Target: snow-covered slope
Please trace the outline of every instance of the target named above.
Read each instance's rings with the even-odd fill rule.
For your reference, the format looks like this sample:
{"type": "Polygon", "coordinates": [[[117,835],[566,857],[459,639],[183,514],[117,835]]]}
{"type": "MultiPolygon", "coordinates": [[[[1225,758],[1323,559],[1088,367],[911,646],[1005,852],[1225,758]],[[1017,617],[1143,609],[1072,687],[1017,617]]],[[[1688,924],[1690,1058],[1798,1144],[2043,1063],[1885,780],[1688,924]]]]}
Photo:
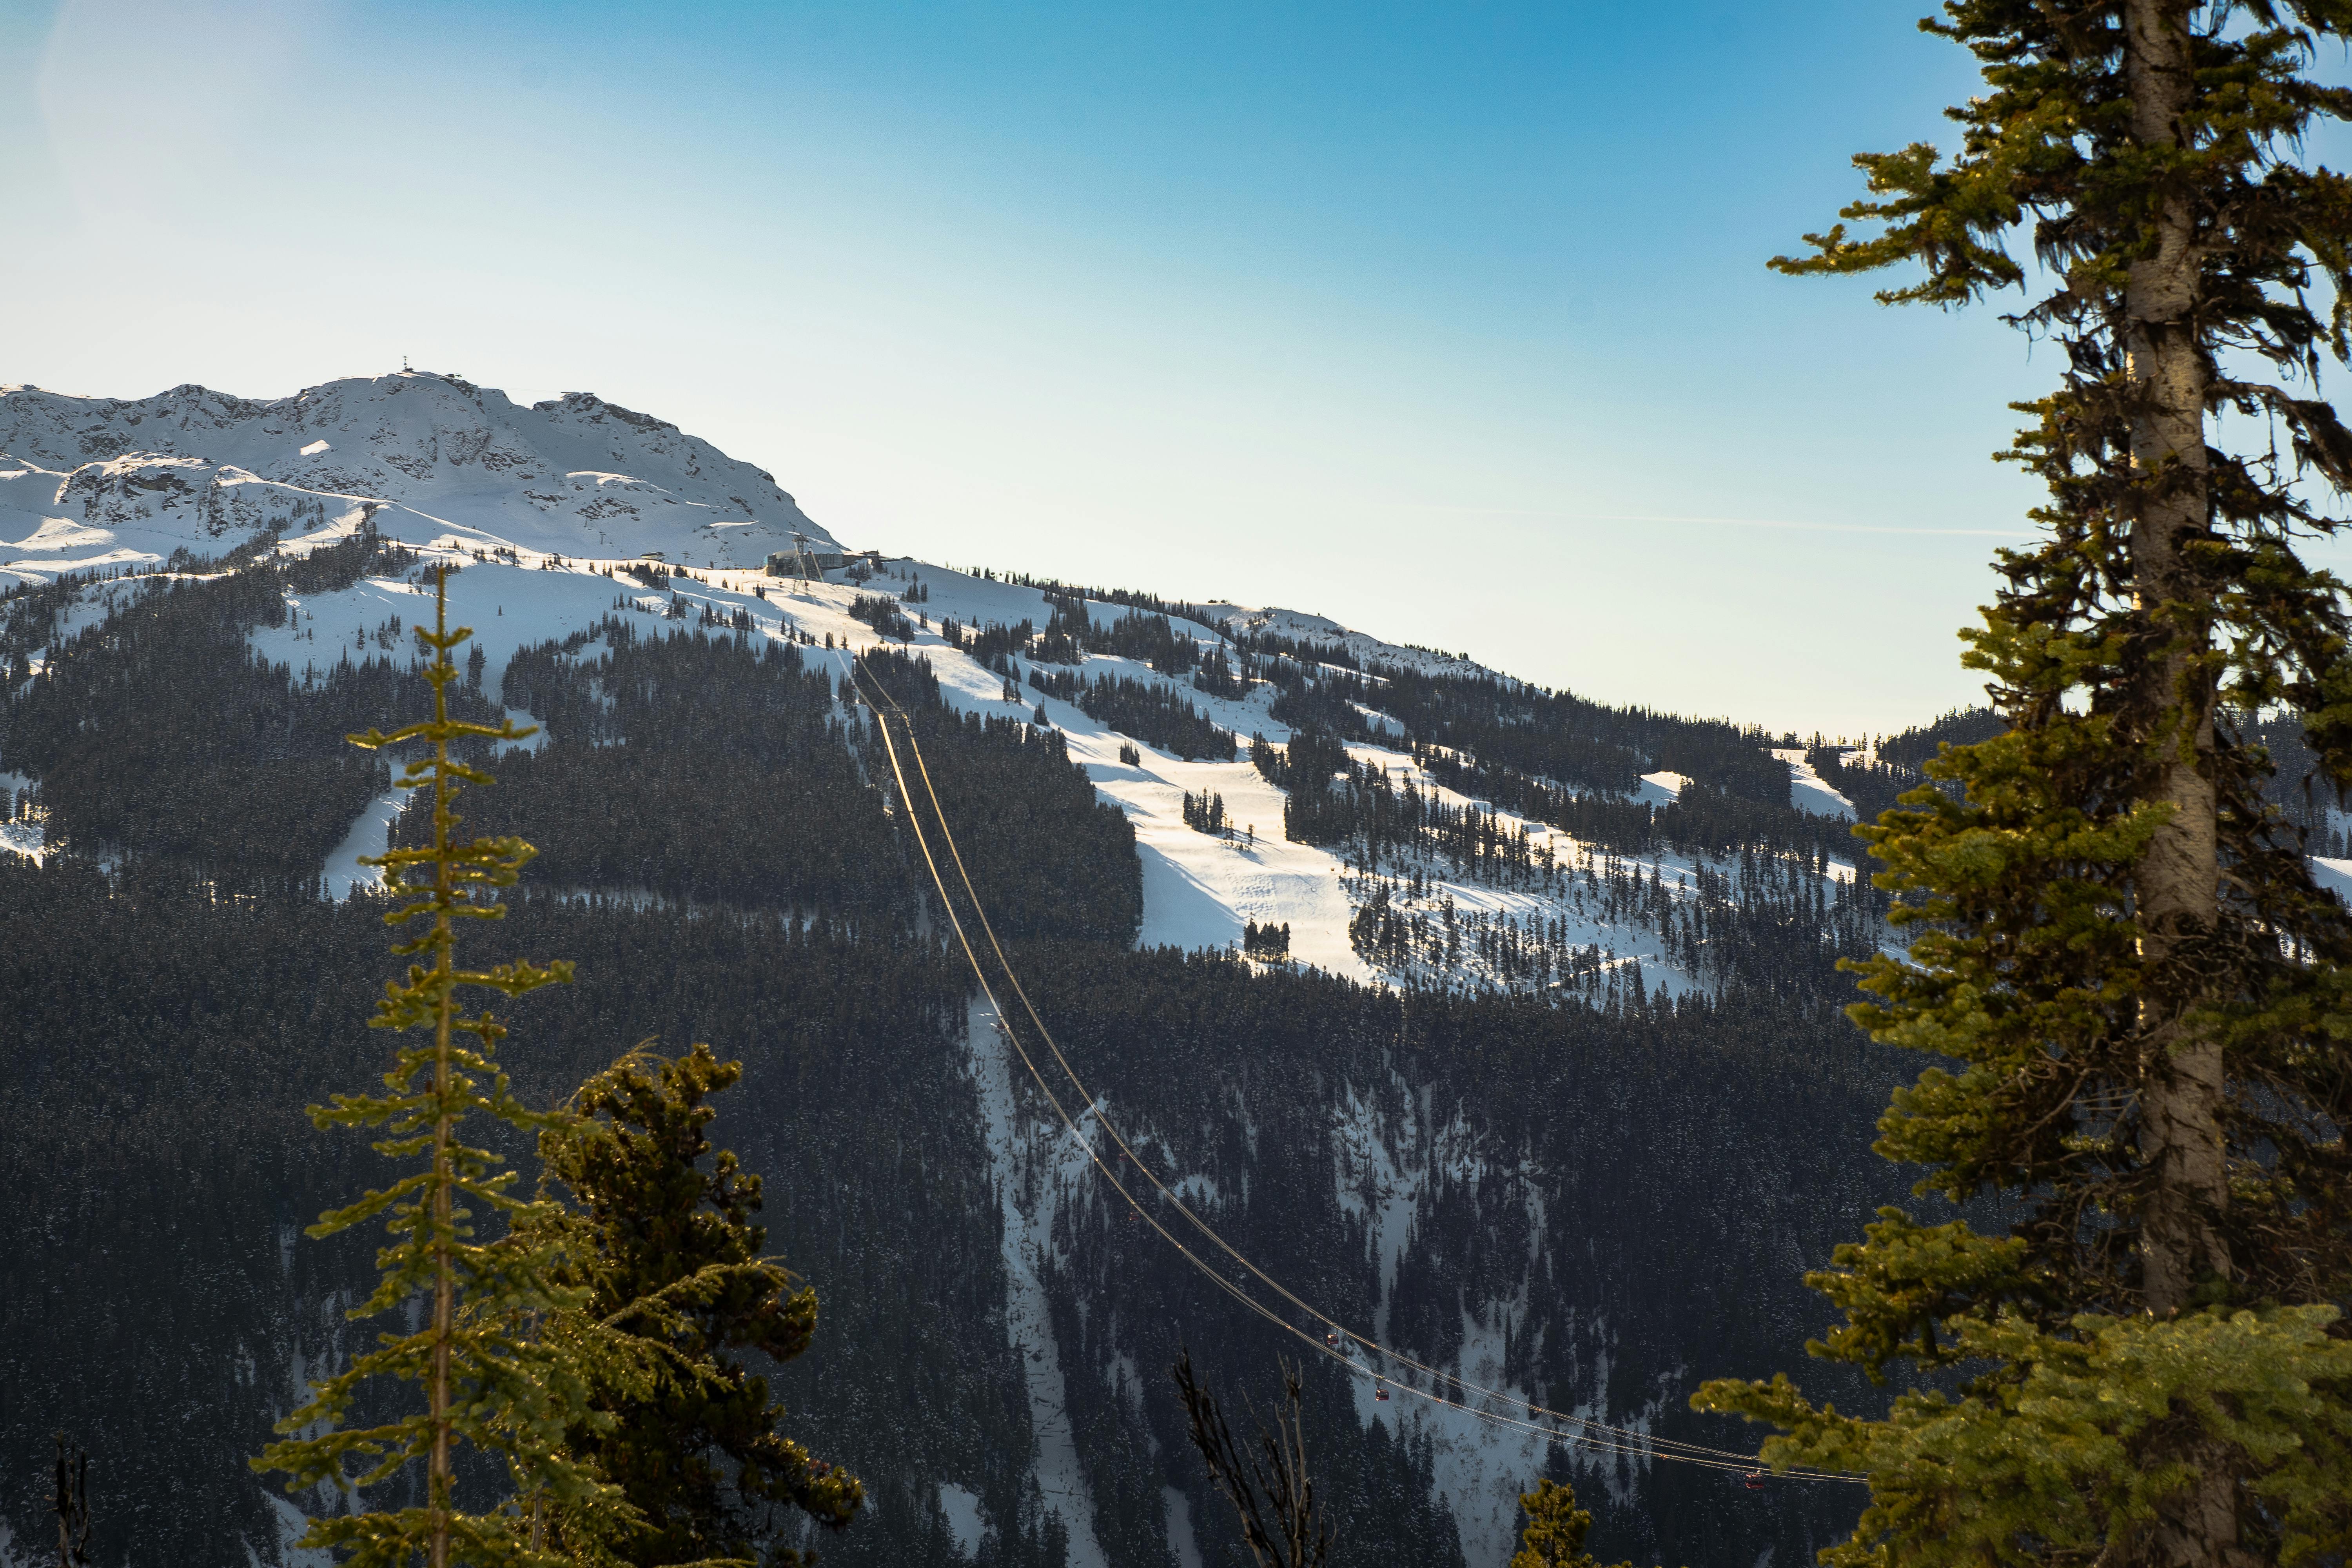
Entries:
{"type": "MultiPolygon", "coordinates": [[[[672,578],[663,593],[599,574],[613,563],[590,557],[487,559],[444,545],[466,568],[449,580],[452,618],[473,627],[493,691],[516,648],[579,633],[612,609],[616,584],[635,608],[657,625],[677,604],[689,618],[748,616],[756,635],[800,644],[847,670],[847,649],[876,645],[874,628],[849,613],[861,594],[901,594],[919,582],[927,597],[904,608],[921,618],[907,648],[930,659],[945,700],[964,712],[1045,714],[1104,799],[1118,805],[1136,830],[1144,899],[1142,946],[1234,950],[1249,923],[1290,928],[1289,960],[1360,980],[1412,978],[1477,987],[1518,984],[1481,953],[1480,937],[1522,943],[1549,938],[1588,953],[1588,966],[1602,976],[1639,974],[1645,989],[1681,992],[1703,987],[1668,954],[1656,929],[1603,911],[1591,871],[1656,880],[1673,902],[1689,898],[1700,858],[1663,853],[1638,861],[1595,850],[1559,830],[1446,789],[1402,750],[1351,743],[1349,753],[1448,804],[1490,814],[1506,836],[1522,835],[1562,873],[1546,884],[1499,888],[1435,862],[1421,864],[1421,890],[1407,895],[1393,859],[1375,878],[1332,849],[1284,837],[1284,795],[1247,761],[1186,759],[1118,731],[1076,706],[1024,684],[1017,701],[1005,700],[1003,677],[941,636],[940,622],[1044,625],[1052,611],[1040,590],[911,561],[893,562],[874,582],[789,585],[751,571],[708,569],[672,578]],[[1384,880],[1399,912],[1460,933],[1456,957],[1441,973],[1419,963],[1391,975],[1369,963],[1351,941],[1350,923],[1384,880]],[[1222,796],[1233,836],[1198,832],[1183,819],[1185,795],[1222,796]]],[[[348,590],[296,603],[287,625],[254,633],[255,651],[302,676],[324,669],[394,616],[412,623],[425,614],[415,580],[368,578],[348,590]]],[[[1292,730],[1269,713],[1270,691],[1262,684],[1242,699],[1216,698],[1129,658],[1087,654],[1081,672],[1171,687],[1244,743],[1255,733],[1281,746],[1292,730]]],[[[325,873],[338,893],[365,882],[352,858],[380,850],[389,805],[365,815],[325,873]]],[[[348,521],[285,542],[288,552],[308,549],[347,531],[348,521]]],[[[1088,601],[1088,614],[1104,626],[1130,612],[1122,605],[1088,601]]],[[[1181,618],[1172,626],[1210,645],[1225,639],[1181,618]]]]}
{"type": "Polygon", "coordinates": [[[0,385],[0,582],[72,570],[163,561],[177,548],[215,556],[268,525],[293,531],[367,511],[382,533],[420,544],[447,537],[469,544],[502,542],[527,551],[627,558],[652,550],[691,563],[756,565],[799,531],[832,542],[768,474],[667,423],[578,392],[524,408],[499,393],[447,375],[408,372],[331,382],[275,401],[249,401],[190,384],[139,400],[70,396],[26,385],[0,385]]]}
{"type": "MultiPolygon", "coordinates": [[[[450,375],[404,372],[331,383],[275,402],[249,402],[189,384],[144,400],[79,399],[26,386],[0,388],[0,582],[155,563],[179,549],[215,556],[268,526],[293,553],[369,526],[467,567],[452,583],[453,609],[478,631],[492,689],[516,647],[570,636],[612,608],[613,566],[652,550],[696,573],[634,598],[643,611],[747,616],[764,636],[842,648],[873,643],[875,631],[848,614],[859,587],[837,581],[788,592],[757,568],[797,530],[831,542],[771,477],[664,423],[578,393],[529,407],[450,375]]],[[[1498,951],[1573,952],[1586,978],[1625,972],[1647,988],[1692,989],[1656,928],[1623,919],[1592,874],[1649,882],[1679,905],[1701,871],[1696,858],[1660,854],[1636,864],[1443,786],[1401,748],[1354,743],[1349,754],[1451,807],[1472,809],[1530,847],[1539,874],[1516,888],[1484,884],[1437,864],[1354,865],[1343,852],[1284,837],[1284,795],[1249,763],[1173,757],[1026,685],[1009,705],[1002,676],[940,636],[940,622],[1045,626],[1055,608],[1039,588],[905,561],[872,586],[896,595],[922,581],[911,649],[931,658],[948,700],[965,710],[1043,712],[1097,786],[1134,825],[1143,868],[1145,946],[1234,948],[1249,922],[1289,928],[1289,958],[1340,974],[1471,984],[1556,983],[1557,965],[1496,964],[1498,951]],[[1442,942],[1442,974],[1417,958],[1391,974],[1373,967],[1351,937],[1351,922],[1375,896],[1442,942]],[[1221,797],[1234,835],[1198,833],[1183,820],[1185,796],[1221,797]]],[[[1253,633],[1339,647],[1355,662],[1507,679],[1461,655],[1390,643],[1313,614],[1218,601],[1169,620],[1174,634],[1238,658],[1229,634],[1253,633]]],[[[285,626],[255,635],[256,650],[296,671],[324,668],[392,616],[416,617],[414,580],[373,580],[297,606],[285,626]]],[[[1079,672],[1170,687],[1237,739],[1290,740],[1262,682],[1239,698],[1216,697],[1130,658],[1094,652],[1079,672]]],[[[389,805],[379,803],[325,870],[339,893],[363,882],[354,860],[378,845],[389,805]]],[[[1790,761],[1801,804],[1817,812],[1844,807],[1794,754],[1790,761]]],[[[1642,797],[1671,801],[1684,781],[1663,772],[1643,780],[1642,797]]],[[[88,589],[92,615],[134,585],[128,581],[88,589]]],[[[1127,605],[1088,601],[1087,612],[1102,627],[1130,613],[1127,605]]]]}
{"type": "Polygon", "coordinates": [[[1799,809],[1817,815],[1853,820],[1856,814],[1852,801],[1826,783],[1808,760],[1803,748],[1775,748],[1772,754],[1788,764],[1791,775],[1791,803],[1799,809]]]}

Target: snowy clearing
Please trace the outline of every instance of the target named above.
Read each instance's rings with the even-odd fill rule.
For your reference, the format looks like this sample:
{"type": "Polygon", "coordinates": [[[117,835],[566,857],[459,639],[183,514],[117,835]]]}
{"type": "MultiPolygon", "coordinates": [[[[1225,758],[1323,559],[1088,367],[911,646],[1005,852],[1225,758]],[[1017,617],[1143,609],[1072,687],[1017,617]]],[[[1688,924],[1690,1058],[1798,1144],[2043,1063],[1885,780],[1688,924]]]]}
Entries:
{"type": "Polygon", "coordinates": [[[1807,761],[1804,749],[1775,748],[1772,754],[1789,765],[1790,775],[1791,802],[1798,809],[1816,815],[1840,817],[1852,822],[1855,817],[1855,809],[1850,800],[1822,779],[1817,770],[1807,761]]]}
{"type": "Polygon", "coordinates": [[[966,1039],[1003,1219],[1003,1256],[1008,1285],[1007,1335],[1024,1369],[1035,1446],[1034,1467],[1046,1510],[1059,1516],[1068,1532],[1069,1568],[1108,1568],[1096,1533],[1092,1498],[1066,1407],[1064,1374],[1044,1286],[1058,1205],[1075,1193],[1089,1193],[1090,1161],[1083,1151],[1072,1147],[1066,1129],[1022,1115],[1015,1087],[1016,1066],[992,1009],[976,998],[968,1012],[966,1039]]]}

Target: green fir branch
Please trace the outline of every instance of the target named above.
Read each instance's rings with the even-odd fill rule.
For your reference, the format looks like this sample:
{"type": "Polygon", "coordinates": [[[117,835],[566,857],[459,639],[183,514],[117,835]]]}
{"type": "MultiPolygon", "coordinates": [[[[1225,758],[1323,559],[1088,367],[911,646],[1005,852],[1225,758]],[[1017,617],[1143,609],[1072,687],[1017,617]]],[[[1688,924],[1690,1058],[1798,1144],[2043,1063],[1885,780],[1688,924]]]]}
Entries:
{"type": "Polygon", "coordinates": [[[2301,832],[2264,798],[2275,764],[2257,738],[2264,723],[2298,723],[2331,792],[2352,784],[2352,627],[2345,583],[2304,552],[2346,526],[2352,434],[2316,386],[2323,362],[2352,359],[2352,180],[2303,159],[2311,135],[2352,117],[2352,93],[2304,74],[2318,47],[2352,40],[2347,0],[1951,0],[1922,26],[1974,54],[1986,91],[1947,111],[1961,136],[1949,157],[1927,144],[1858,158],[1869,194],[1778,270],[1801,274],[1917,269],[1882,300],[1957,306],[2008,288],[2042,288],[2010,321],[2065,348],[2066,372],[2001,455],[2045,483],[2036,544],[1999,553],[2000,590],[1964,641],[2007,732],[1942,752],[1925,788],[1859,829],[1910,947],[1853,964],[1867,998],[1849,1012],[1874,1038],[1931,1060],[1879,1120],[1876,1152],[1923,1170],[1915,1188],[1968,1216],[1928,1225],[1891,1207],[1810,1280],[1844,1317],[1811,1350],[1901,1387],[1884,1420],[1811,1405],[1790,1380],[1708,1383],[1693,1404],[1780,1426],[1767,1461],[1866,1475],[1872,1501],[1831,1564],[2299,1563],[2352,1547],[2352,1341],[2337,1313],[2352,1290],[2352,915],[2313,880],[2301,832]]]}

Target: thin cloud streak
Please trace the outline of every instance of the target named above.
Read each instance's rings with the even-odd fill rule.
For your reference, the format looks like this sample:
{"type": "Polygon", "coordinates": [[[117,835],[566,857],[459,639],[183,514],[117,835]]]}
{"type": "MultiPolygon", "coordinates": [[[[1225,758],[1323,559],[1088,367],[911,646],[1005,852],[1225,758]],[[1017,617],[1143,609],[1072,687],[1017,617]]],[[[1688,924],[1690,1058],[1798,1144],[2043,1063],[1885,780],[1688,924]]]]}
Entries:
{"type": "Polygon", "coordinates": [[[1924,528],[1720,517],[1633,514],[1601,514],[1538,510],[1436,506],[1415,509],[1465,515],[1546,518],[1572,522],[1644,522],[1723,526],[1806,531],[1923,537],[1938,536],[1954,537],[2035,538],[2032,531],[1980,529],[1924,528]]]}

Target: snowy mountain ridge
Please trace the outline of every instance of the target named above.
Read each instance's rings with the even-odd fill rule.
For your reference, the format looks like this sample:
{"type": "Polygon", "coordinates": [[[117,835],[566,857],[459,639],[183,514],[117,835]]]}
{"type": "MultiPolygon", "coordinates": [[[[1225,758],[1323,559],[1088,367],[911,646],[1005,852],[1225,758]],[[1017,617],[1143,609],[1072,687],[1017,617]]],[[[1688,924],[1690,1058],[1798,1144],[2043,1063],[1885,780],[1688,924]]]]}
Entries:
{"type": "Polygon", "coordinates": [[[1321,616],[1277,607],[1245,606],[1221,600],[1202,607],[1217,626],[1229,632],[1266,634],[1342,649],[1360,662],[1372,662],[1428,674],[1491,676],[1510,684],[1517,684],[1517,679],[1481,666],[1465,654],[1454,654],[1412,645],[1392,644],[1321,616]]]}
{"type": "MultiPolygon", "coordinates": [[[[1709,987],[1674,957],[1658,917],[1627,920],[1591,880],[1597,849],[1534,817],[1462,795],[1429,776],[1381,714],[1346,754],[1451,809],[1483,816],[1552,871],[1526,885],[1503,885],[1431,864],[1381,878],[1347,850],[1285,838],[1285,793],[1248,762],[1178,756],[1091,716],[1076,702],[1034,689],[973,655],[946,629],[1045,624],[1076,598],[1097,628],[1137,613],[1132,606],[900,558],[881,577],[782,587],[760,568],[796,531],[834,542],[767,474],[664,422],[578,393],[527,407],[451,375],[408,372],[329,383],[275,402],[244,400],[189,384],[142,400],[73,398],[25,386],[0,386],[0,581],[127,572],[148,574],[94,584],[57,618],[54,643],[121,608],[174,551],[215,557],[270,528],[285,535],[277,552],[295,556],[367,529],[466,569],[451,578],[452,612],[474,626],[492,692],[517,649],[583,632],[614,608],[614,571],[652,550],[692,572],[625,596],[647,616],[749,625],[759,637],[842,649],[890,643],[853,610],[872,591],[921,594],[899,646],[930,659],[946,701],[963,711],[1032,713],[1058,731],[1097,789],[1135,825],[1144,879],[1143,946],[1234,950],[1251,923],[1287,928],[1289,959],[1354,978],[1543,987],[1560,979],[1553,967],[1504,978],[1530,943],[1582,954],[1580,972],[1678,992],[1709,987]],[[1441,960],[1370,963],[1358,920],[1371,900],[1424,931],[1441,960]],[[1186,822],[1187,804],[1216,797],[1232,827],[1209,834],[1186,822]]],[[[1172,636],[1238,662],[1242,637],[1269,636],[1362,668],[1519,683],[1462,655],[1396,644],[1307,612],[1218,601],[1164,616],[1172,636]]],[[[393,617],[416,618],[417,580],[364,578],[350,589],[292,605],[288,624],[252,634],[254,651],[307,679],[393,617]]],[[[1081,652],[1080,677],[1129,680],[1178,697],[1239,742],[1292,740],[1265,681],[1221,696],[1135,658],[1081,652]]],[[[1603,870],[1660,882],[1669,906],[1688,899],[1699,865],[1692,855],[1601,853],[1603,870]]],[[[365,812],[323,872],[339,896],[359,884],[355,857],[380,849],[394,805],[389,796],[365,812]]],[[[1784,753],[1801,805],[1822,815],[1853,816],[1794,752],[1784,753]]],[[[1680,793],[1681,774],[1648,775],[1634,798],[1666,805],[1680,793]]],[[[22,826],[6,847],[38,854],[22,826]]]]}
{"type": "Polygon", "coordinates": [[[307,524],[370,514],[379,533],[414,542],[501,543],[540,552],[629,557],[651,551],[698,564],[758,565],[798,531],[839,547],[768,474],[665,422],[578,392],[526,407],[457,376],[407,371],[330,382],[278,400],[250,401],[188,384],[142,400],[85,397],[0,384],[0,579],[41,579],[58,572],[160,563],[176,550],[218,555],[266,526],[299,532],[307,524]]]}

